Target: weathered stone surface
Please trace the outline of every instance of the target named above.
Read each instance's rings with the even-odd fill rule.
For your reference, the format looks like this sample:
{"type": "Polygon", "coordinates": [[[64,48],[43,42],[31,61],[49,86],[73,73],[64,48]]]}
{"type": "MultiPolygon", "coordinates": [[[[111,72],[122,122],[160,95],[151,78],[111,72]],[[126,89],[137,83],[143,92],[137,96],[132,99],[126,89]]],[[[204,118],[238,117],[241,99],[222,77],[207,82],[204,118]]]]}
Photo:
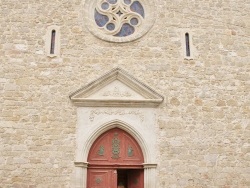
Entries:
{"type": "Polygon", "coordinates": [[[245,188],[250,187],[249,169],[250,165],[249,145],[250,125],[250,88],[249,84],[250,74],[250,31],[249,2],[245,0],[232,1],[226,0],[187,1],[155,0],[155,23],[151,30],[142,37],[132,42],[122,43],[114,43],[106,42],[92,35],[84,24],[82,4],[86,1],[75,0],[47,1],[22,0],[21,2],[12,0],[1,0],[0,8],[0,123],[0,188],[62,188],[75,187],[74,182],[75,173],[76,127],[77,123],[76,108],[69,100],[69,94],[115,67],[121,67],[166,97],[163,104],[158,107],[157,134],[157,188],[180,187],[178,188],[202,187],[245,188]],[[61,37],[60,57],[46,57],[45,48],[46,32],[49,25],[56,25],[60,27],[61,37]],[[186,60],[183,55],[182,37],[181,32],[192,31],[194,57],[186,60]]]}

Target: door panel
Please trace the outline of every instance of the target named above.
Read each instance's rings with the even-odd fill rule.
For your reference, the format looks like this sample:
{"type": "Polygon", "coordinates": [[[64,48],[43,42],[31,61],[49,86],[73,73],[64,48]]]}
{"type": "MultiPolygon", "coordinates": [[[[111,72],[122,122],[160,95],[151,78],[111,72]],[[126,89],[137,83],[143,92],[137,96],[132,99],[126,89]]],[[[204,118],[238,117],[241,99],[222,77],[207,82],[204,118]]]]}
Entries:
{"type": "Polygon", "coordinates": [[[89,169],[88,171],[88,175],[87,188],[116,188],[117,182],[117,174],[116,170],[110,169],[89,169]]]}
{"type": "Polygon", "coordinates": [[[114,128],[104,133],[95,141],[91,147],[88,157],[89,166],[102,165],[116,164],[117,165],[141,165],[144,161],[143,154],[141,149],[139,145],[135,139],[125,131],[118,128],[114,128]]]}
{"type": "Polygon", "coordinates": [[[125,131],[121,129],[117,128],[113,128],[99,136],[93,144],[90,149],[88,157],[87,184],[87,188],[114,188],[121,187],[122,184],[127,188],[144,188],[144,183],[143,164],[144,160],[142,151],[139,145],[135,139],[125,131]]]}
{"type": "Polygon", "coordinates": [[[129,170],[128,173],[128,188],[143,188],[144,186],[143,187],[144,183],[144,171],[140,169],[136,170],[129,170]]]}

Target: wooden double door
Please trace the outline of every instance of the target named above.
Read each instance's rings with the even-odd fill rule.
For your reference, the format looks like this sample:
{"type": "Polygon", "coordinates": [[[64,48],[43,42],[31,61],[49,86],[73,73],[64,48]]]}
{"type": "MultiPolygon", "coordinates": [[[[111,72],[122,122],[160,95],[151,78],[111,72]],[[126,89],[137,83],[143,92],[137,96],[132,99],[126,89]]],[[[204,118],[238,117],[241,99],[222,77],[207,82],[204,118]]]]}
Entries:
{"type": "Polygon", "coordinates": [[[87,188],[144,188],[144,172],[142,163],[144,162],[142,151],[140,147],[134,138],[126,132],[118,128],[114,128],[106,132],[99,137],[93,144],[90,150],[88,158],[89,165],[87,175],[87,188]]]}
{"type": "Polygon", "coordinates": [[[143,188],[144,181],[143,174],[143,169],[89,169],[88,172],[88,180],[87,184],[88,184],[87,188],[143,188]]]}

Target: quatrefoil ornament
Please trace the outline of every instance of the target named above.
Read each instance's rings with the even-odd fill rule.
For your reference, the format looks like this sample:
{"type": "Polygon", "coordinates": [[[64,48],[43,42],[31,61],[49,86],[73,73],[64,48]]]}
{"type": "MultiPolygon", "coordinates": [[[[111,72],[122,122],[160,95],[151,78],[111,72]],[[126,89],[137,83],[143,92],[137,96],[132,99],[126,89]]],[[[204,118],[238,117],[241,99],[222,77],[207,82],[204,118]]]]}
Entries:
{"type": "Polygon", "coordinates": [[[138,27],[143,23],[144,17],[144,9],[140,2],[139,1],[129,0],[99,0],[95,12],[94,18],[97,25],[105,34],[110,35],[117,37],[125,37],[131,35],[137,31],[138,27]]]}
{"type": "Polygon", "coordinates": [[[141,37],[143,35],[151,28],[154,22],[154,18],[152,1],[144,0],[87,0],[85,3],[85,22],[92,33],[98,37],[105,40],[115,42],[125,42],[134,40],[141,37]]]}

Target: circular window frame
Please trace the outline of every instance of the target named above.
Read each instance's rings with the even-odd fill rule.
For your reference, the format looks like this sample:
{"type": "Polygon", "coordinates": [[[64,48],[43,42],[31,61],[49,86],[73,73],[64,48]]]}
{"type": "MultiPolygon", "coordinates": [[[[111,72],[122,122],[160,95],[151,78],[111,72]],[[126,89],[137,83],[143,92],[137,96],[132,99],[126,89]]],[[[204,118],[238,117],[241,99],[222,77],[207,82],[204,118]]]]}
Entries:
{"type": "Polygon", "coordinates": [[[117,43],[128,42],[133,41],[140,38],[144,35],[150,30],[153,25],[155,21],[155,16],[154,11],[155,5],[153,1],[145,0],[138,0],[143,6],[145,14],[144,20],[142,24],[135,33],[132,34],[128,36],[122,37],[108,35],[98,28],[94,18],[94,14],[96,6],[98,0],[86,0],[84,4],[83,5],[84,13],[83,20],[85,24],[91,33],[95,36],[103,40],[111,42],[119,42],[117,43]]]}

